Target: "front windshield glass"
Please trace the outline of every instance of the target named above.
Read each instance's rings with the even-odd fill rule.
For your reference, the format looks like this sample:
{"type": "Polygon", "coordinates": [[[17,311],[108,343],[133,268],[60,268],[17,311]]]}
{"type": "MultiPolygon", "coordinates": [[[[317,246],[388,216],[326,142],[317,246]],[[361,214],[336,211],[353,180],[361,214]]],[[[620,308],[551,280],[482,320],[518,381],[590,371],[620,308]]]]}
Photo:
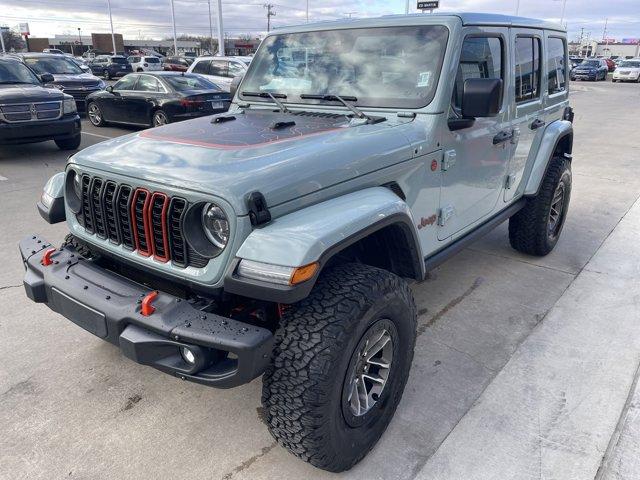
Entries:
{"type": "Polygon", "coordinates": [[[171,75],[161,77],[176,91],[199,90],[220,90],[220,87],[201,76],[197,75],[179,75],[175,76],[171,75]]]}
{"type": "Polygon", "coordinates": [[[582,65],[590,67],[598,67],[600,66],[600,62],[591,60],[590,61],[586,61],[582,63],[582,65]]]}
{"type": "Polygon", "coordinates": [[[70,59],[65,58],[62,56],[53,56],[49,57],[39,57],[25,58],[24,60],[27,65],[40,75],[48,73],[51,74],[82,74],[83,72],[77,64],[70,59]]]}
{"type": "Polygon", "coordinates": [[[241,98],[261,101],[254,96],[242,96],[243,92],[260,93],[270,92],[286,95],[285,102],[300,103],[318,103],[318,100],[303,99],[301,95],[335,95],[356,98],[355,105],[369,107],[420,108],[430,103],[434,96],[442,64],[449,31],[443,25],[394,27],[336,30],[276,35],[266,38],[254,58],[242,85],[241,98]]]}
{"type": "Polygon", "coordinates": [[[13,84],[17,83],[40,84],[38,78],[34,75],[32,71],[18,61],[0,61],[0,84],[13,84]]]}
{"type": "Polygon", "coordinates": [[[640,68],[640,61],[625,61],[620,64],[620,67],[633,68],[640,68]]]}

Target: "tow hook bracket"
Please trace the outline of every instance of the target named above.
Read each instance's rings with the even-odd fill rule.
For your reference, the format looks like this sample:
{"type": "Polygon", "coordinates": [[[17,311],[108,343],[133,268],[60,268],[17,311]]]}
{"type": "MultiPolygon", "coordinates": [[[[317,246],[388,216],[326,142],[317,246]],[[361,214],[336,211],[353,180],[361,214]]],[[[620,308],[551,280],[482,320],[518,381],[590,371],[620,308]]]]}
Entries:
{"type": "Polygon", "coordinates": [[[53,260],[51,259],[52,255],[56,252],[57,248],[50,248],[44,252],[41,262],[42,266],[49,266],[53,264],[53,260]]]}

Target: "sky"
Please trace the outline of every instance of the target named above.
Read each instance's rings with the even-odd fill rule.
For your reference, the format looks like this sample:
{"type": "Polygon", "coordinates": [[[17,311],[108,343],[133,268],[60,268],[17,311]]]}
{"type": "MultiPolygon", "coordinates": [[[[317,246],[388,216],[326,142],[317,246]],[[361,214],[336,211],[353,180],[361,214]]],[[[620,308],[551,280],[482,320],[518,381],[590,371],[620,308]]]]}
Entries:
{"type": "MultiPolygon", "coordinates": [[[[0,24],[16,28],[19,23],[28,22],[32,36],[52,37],[56,34],[77,34],[79,26],[84,34],[109,32],[107,0],[0,0],[0,24]]],[[[625,38],[640,38],[640,0],[566,0],[565,22],[571,39],[577,38],[584,27],[584,38],[602,40],[607,21],[606,37],[618,40],[625,38]]],[[[232,37],[244,34],[255,35],[266,31],[267,21],[265,3],[272,3],[275,16],[270,19],[273,27],[304,23],[306,19],[306,0],[224,0],[222,6],[225,34],[232,37]]],[[[171,38],[172,34],[170,0],[111,0],[115,32],[123,34],[126,38],[155,39],[171,38]]],[[[518,14],[524,16],[560,21],[564,0],[440,0],[440,11],[469,11],[508,14],[518,14]]],[[[407,0],[309,0],[309,21],[335,20],[351,16],[358,18],[391,14],[403,14],[407,0]]],[[[178,34],[209,35],[208,0],[174,0],[178,34]]],[[[216,32],[217,0],[211,0],[214,37],[216,32]]],[[[410,0],[410,12],[416,12],[416,0],[410,0]]]]}

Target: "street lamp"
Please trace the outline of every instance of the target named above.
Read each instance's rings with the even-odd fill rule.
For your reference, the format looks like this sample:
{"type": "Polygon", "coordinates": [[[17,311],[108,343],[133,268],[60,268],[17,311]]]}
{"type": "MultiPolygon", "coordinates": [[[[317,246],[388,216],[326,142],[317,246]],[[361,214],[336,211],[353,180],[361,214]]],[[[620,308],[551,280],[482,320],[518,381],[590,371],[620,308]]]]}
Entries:
{"type": "Polygon", "coordinates": [[[83,45],[81,35],[81,28],[79,27],[77,28],[78,32],[78,36],[79,40],[80,50],[81,56],[83,52],[83,45]]]}

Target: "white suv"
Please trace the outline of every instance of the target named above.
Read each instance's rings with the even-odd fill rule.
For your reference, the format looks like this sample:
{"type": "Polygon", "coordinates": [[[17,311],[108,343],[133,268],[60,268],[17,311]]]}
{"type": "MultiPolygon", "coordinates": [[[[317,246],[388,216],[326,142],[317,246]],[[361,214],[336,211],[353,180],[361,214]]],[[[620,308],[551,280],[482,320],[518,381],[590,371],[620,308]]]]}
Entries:
{"type": "Polygon", "coordinates": [[[620,63],[614,72],[612,80],[614,83],[619,81],[621,82],[625,81],[629,81],[640,82],[640,58],[634,58],[636,59],[625,60],[620,63]]]}
{"type": "Polygon", "coordinates": [[[204,56],[196,59],[186,72],[191,73],[195,73],[203,75],[207,77],[214,83],[218,85],[224,90],[229,92],[232,80],[237,76],[244,76],[251,61],[251,57],[239,57],[204,56]]]}
{"type": "Polygon", "coordinates": [[[162,65],[160,59],[154,56],[130,56],[127,60],[131,65],[133,72],[158,71],[162,70],[162,65]]]}

